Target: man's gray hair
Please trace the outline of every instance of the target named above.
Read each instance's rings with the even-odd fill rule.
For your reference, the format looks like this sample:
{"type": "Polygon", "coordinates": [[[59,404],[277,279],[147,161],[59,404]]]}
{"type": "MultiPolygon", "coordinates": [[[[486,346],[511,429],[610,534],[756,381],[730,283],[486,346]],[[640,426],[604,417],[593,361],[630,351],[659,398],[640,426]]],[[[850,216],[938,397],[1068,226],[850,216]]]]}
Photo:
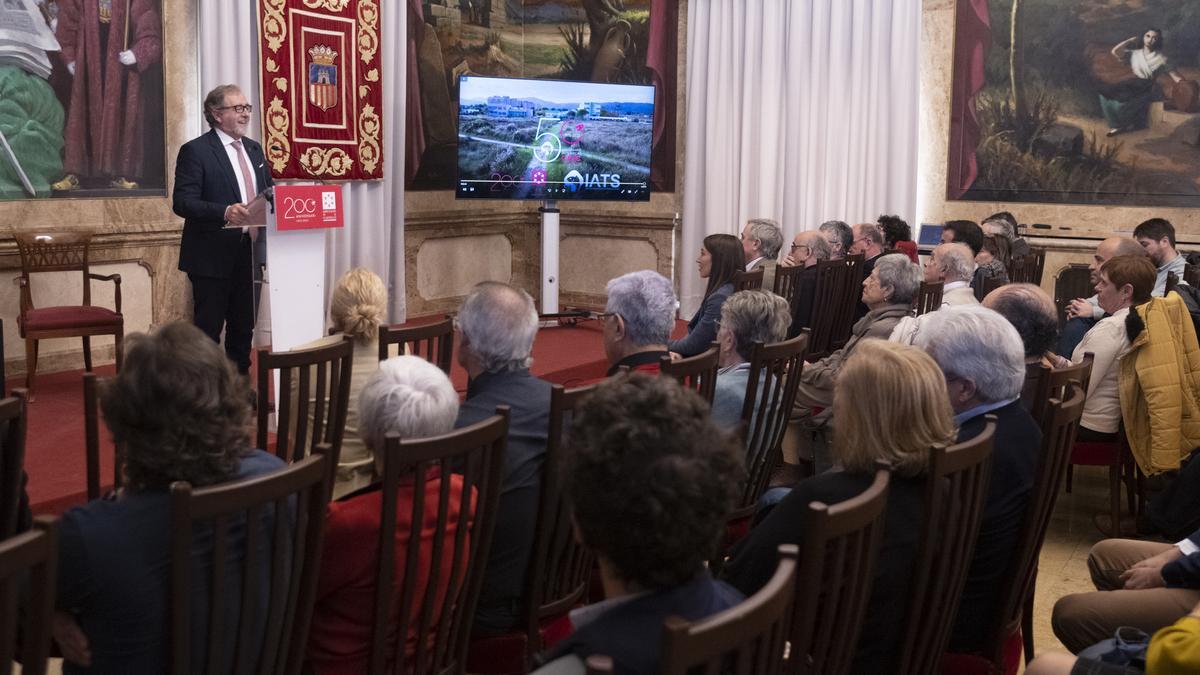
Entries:
{"type": "Polygon", "coordinates": [[[943,243],[936,248],[939,264],[942,268],[946,283],[957,281],[971,281],[975,268],[974,256],[970,248],[965,243],[943,243]]]}
{"type": "Polygon", "coordinates": [[[213,111],[223,106],[226,96],[235,93],[241,93],[241,88],[234,84],[224,84],[216,87],[209,92],[206,96],[203,104],[204,108],[204,116],[206,121],[210,127],[214,127],[218,124],[213,111]]]}
{"type": "Polygon", "coordinates": [[[853,233],[851,227],[845,222],[838,220],[831,220],[823,223],[819,226],[819,231],[824,232],[836,232],[842,244],[841,251],[843,255],[848,254],[849,249],[853,242],[853,233]]]}
{"type": "Polygon", "coordinates": [[[1014,399],[1020,395],[1025,379],[1024,347],[1020,335],[1010,322],[997,312],[978,305],[945,307],[922,318],[925,325],[917,334],[914,343],[930,355],[946,375],[972,381],[976,388],[978,398],[984,402],[998,402],[1014,399]]]}
{"type": "Polygon", "coordinates": [[[762,254],[766,259],[776,260],[783,243],[783,235],[777,223],[773,219],[755,218],[748,221],[749,229],[749,236],[759,241],[762,254]]]}
{"type": "Polygon", "coordinates": [[[469,292],[458,313],[457,323],[467,341],[470,351],[480,359],[482,368],[490,374],[526,369],[532,364],[531,352],[538,325],[538,315],[532,299],[525,291],[500,282],[489,281],[479,283],[469,292]]]}
{"type": "Polygon", "coordinates": [[[423,438],[447,433],[453,429],[459,410],[459,398],[448,377],[440,368],[417,356],[403,355],[390,358],[379,364],[379,369],[370,376],[360,392],[358,404],[359,433],[364,445],[376,452],[382,452],[387,433],[396,433],[405,438],[423,438]]]}
{"type": "Polygon", "coordinates": [[[1010,241],[1016,240],[1016,233],[1012,224],[1003,218],[998,218],[990,220],[984,221],[981,226],[985,233],[999,234],[1010,241]]]}
{"type": "Polygon", "coordinates": [[[787,300],[770,292],[759,290],[745,290],[733,294],[723,303],[721,311],[721,325],[730,332],[734,339],[737,353],[743,360],[750,360],[754,342],[773,343],[784,339],[791,322],[790,309],[787,300]]]}
{"type": "Polygon", "coordinates": [[[882,229],[877,224],[871,223],[862,223],[857,226],[859,229],[859,234],[861,238],[866,238],[874,244],[882,247],[884,244],[884,237],[882,229]]]}
{"type": "Polygon", "coordinates": [[[874,271],[878,273],[878,281],[881,286],[889,286],[894,290],[888,303],[893,304],[910,304],[919,291],[921,280],[921,273],[919,267],[915,264],[904,254],[887,254],[877,259],[874,266],[874,271]]]}
{"type": "Polygon", "coordinates": [[[810,247],[813,254],[818,261],[829,260],[832,253],[828,243],[824,238],[819,231],[810,231],[803,233],[805,236],[806,245],[810,247]]]}
{"type": "Polygon", "coordinates": [[[606,288],[607,292],[606,312],[617,314],[623,319],[627,338],[631,344],[636,346],[666,344],[674,325],[677,302],[670,280],[651,269],[626,274],[609,281],[606,288]]]}

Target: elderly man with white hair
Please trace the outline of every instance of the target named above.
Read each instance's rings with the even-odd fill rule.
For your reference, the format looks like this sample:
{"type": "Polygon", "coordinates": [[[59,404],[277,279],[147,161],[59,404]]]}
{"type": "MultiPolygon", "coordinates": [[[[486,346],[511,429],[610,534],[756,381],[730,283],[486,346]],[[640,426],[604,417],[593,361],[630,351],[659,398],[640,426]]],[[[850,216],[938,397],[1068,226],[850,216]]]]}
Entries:
{"type": "Polygon", "coordinates": [[[763,218],[755,218],[747,221],[741,234],[741,239],[745,260],[745,270],[749,272],[762,268],[764,272],[762,288],[770,290],[773,285],[778,256],[783,244],[783,236],[780,228],[774,220],[763,218]]]}
{"type": "Polygon", "coordinates": [[[1016,329],[999,313],[977,305],[947,308],[930,314],[914,345],[924,349],[942,369],[959,432],[958,443],[980,434],[985,426],[985,413],[997,416],[990,483],[985,503],[983,519],[953,628],[949,650],[966,653],[983,649],[989,621],[995,614],[1001,580],[1009,564],[1032,491],[1041,443],[1041,430],[1019,400],[1025,377],[1024,345],[1016,329]]]}
{"type": "MultiPolygon", "coordinates": [[[[943,282],[942,308],[958,306],[967,306],[979,304],[970,285],[975,269],[974,255],[966,244],[950,242],[941,244],[934,248],[931,255],[924,268],[924,281],[930,283],[943,282]]],[[[892,341],[908,344],[915,344],[916,337],[932,313],[916,317],[905,317],[895,327],[889,338],[892,341]]]]}
{"type": "Polygon", "coordinates": [[[476,611],[474,631],[476,635],[495,635],[511,630],[519,617],[525,577],[533,543],[542,467],[548,434],[551,384],[530,374],[531,354],[539,320],[532,298],[524,291],[500,282],[482,282],[470,290],[455,319],[461,342],[457,357],[469,376],[468,391],[455,426],[468,426],[493,415],[497,406],[510,406],[511,412],[496,527],[490,550],[481,597],[476,611]]]}
{"type": "Polygon", "coordinates": [[[731,295],[722,306],[720,325],[717,335],[720,368],[716,382],[712,411],[712,420],[719,427],[733,431],[738,428],[748,386],[751,354],[755,343],[772,343],[784,340],[791,320],[787,301],[771,292],[759,290],[745,290],[731,295]]]}
{"type": "Polygon", "coordinates": [[[667,346],[674,323],[677,300],[670,280],[654,271],[642,270],[623,275],[608,282],[606,307],[603,316],[604,323],[603,338],[606,356],[610,366],[608,375],[614,375],[623,365],[635,371],[659,373],[660,357],[670,355],[667,346]]]}

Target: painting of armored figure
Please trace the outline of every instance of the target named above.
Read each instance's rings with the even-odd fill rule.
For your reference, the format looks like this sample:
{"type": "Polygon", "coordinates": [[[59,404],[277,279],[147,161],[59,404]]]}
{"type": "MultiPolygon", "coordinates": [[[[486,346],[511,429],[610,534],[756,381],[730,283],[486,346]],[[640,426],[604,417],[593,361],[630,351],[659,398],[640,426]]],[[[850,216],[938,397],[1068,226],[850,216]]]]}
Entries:
{"type": "Polygon", "coordinates": [[[411,101],[407,111],[407,183],[412,190],[452,189],[456,183],[458,128],[458,82],[462,74],[629,84],[653,84],[656,88],[651,184],[654,190],[675,190],[675,107],[678,7],[677,0],[423,0],[409,3],[409,25],[419,27],[409,31],[410,49],[418,58],[410,63],[409,88],[420,92],[415,106],[411,101]]]}
{"type": "Polygon", "coordinates": [[[1200,12],[1200,3],[1174,0],[957,0],[947,197],[951,199],[1142,206],[1200,207],[1200,12]]]}
{"type": "Polygon", "coordinates": [[[166,195],[162,67],[163,26],[160,0],[4,0],[0,5],[0,199],[85,198],[166,195]]]}

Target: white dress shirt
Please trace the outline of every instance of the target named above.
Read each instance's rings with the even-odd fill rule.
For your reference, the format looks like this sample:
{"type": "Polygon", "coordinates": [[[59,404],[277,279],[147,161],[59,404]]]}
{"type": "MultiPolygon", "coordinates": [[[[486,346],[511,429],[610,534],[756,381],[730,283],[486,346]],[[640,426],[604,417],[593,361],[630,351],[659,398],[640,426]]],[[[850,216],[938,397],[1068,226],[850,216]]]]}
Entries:
{"type": "Polygon", "coordinates": [[[257,194],[258,188],[253,169],[253,165],[248,155],[245,151],[244,144],[240,151],[245,159],[245,165],[251,168],[251,174],[248,181],[255,188],[255,194],[246,195],[245,183],[238,155],[239,149],[233,145],[236,140],[219,129],[214,128],[223,146],[232,165],[241,199],[241,204],[248,204],[257,194]]]}

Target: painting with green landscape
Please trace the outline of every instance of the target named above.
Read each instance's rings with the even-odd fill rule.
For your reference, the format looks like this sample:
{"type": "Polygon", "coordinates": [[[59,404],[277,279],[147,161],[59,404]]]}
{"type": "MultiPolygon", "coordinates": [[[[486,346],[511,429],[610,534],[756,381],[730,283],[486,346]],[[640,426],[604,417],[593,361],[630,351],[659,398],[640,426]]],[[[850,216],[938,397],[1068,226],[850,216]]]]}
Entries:
{"type": "Polygon", "coordinates": [[[1200,26],[1200,2],[1173,0],[957,0],[948,181],[948,198],[966,200],[1157,206],[1200,206],[1200,26]]]}

